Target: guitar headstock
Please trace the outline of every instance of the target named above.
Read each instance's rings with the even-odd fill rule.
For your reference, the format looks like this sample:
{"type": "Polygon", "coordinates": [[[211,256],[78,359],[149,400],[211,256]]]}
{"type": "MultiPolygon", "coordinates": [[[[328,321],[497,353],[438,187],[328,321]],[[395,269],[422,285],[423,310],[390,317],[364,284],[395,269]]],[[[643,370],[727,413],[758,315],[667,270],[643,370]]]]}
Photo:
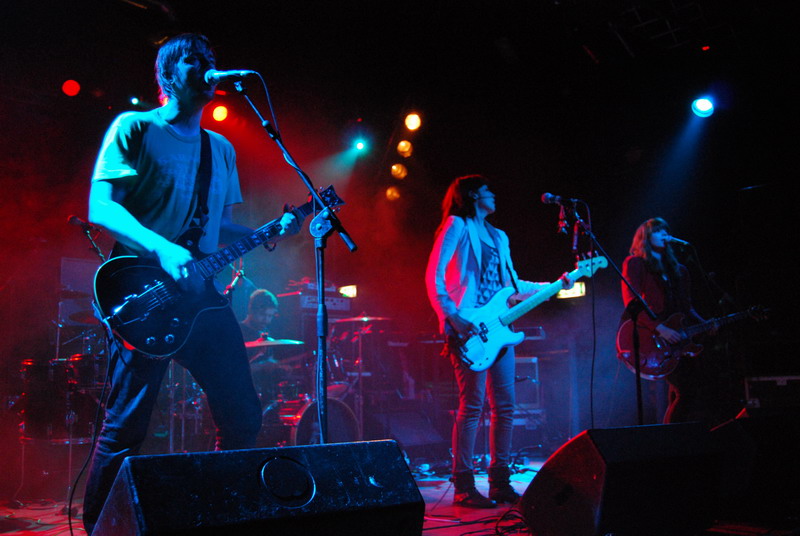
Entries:
{"type": "Polygon", "coordinates": [[[576,268],[582,277],[590,277],[598,270],[608,266],[608,260],[602,256],[595,257],[591,257],[577,262],[576,268]]]}

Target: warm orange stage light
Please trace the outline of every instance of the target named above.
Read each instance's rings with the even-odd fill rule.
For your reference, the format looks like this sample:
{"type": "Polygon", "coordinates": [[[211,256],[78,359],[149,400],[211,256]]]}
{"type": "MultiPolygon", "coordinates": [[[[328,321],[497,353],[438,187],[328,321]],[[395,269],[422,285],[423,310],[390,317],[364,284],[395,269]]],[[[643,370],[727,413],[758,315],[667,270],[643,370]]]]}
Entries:
{"type": "Polygon", "coordinates": [[[224,121],[228,116],[228,111],[225,106],[219,105],[214,108],[212,114],[213,119],[219,122],[224,121]]]}

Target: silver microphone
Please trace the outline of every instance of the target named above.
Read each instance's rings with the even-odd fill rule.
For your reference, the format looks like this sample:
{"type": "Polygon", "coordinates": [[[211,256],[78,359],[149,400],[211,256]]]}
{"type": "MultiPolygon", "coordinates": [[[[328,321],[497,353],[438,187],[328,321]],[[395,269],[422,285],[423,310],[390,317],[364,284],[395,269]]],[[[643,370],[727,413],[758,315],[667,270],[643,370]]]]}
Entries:
{"type": "Polygon", "coordinates": [[[545,204],[557,204],[562,205],[566,203],[574,204],[578,201],[577,199],[567,198],[546,192],[541,195],[541,202],[545,204]]]}
{"type": "Polygon", "coordinates": [[[232,79],[241,79],[249,75],[256,74],[256,71],[248,70],[234,70],[220,71],[211,69],[207,71],[204,76],[205,82],[209,85],[215,85],[225,80],[232,79]]]}
{"type": "Polygon", "coordinates": [[[690,244],[689,242],[670,236],[666,239],[670,242],[683,246],[689,246],[690,244]]]}

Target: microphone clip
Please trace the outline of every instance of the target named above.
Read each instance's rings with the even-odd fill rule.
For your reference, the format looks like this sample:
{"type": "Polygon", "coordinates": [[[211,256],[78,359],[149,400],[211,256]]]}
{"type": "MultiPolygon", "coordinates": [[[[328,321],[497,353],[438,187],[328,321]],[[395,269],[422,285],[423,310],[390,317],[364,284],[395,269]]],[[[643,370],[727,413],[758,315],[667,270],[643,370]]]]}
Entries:
{"type": "Polygon", "coordinates": [[[560,205],[559,217],[558,224],[558,229],[557,233],[565,235],[569,234],[567,229],[568,225],[565,209],[563,205],[560,205]]]}

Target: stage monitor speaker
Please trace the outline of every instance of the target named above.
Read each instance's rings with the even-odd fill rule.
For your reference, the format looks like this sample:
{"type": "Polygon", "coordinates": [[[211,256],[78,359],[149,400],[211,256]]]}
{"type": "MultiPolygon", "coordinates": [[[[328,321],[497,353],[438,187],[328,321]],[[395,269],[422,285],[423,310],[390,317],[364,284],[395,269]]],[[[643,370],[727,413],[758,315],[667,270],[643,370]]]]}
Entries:
{"type": "Polygon", "coordinates": [[[735,418],[712,429],[711,435],[720,444],[724,470],[722,477],[720,518],[729,520],[755,522],[780,522],[795,518],[800,510],[800,458],[797,451],[800,440],[800,410],[793,408],[746,408],[735,418]]]}
{"type": "Polygon", "coordinates": [[[293,447],[131,457],[124,460],[94,531],[93,536],[160,535],[311,535],[372,534],[421,535],[424,512],[424,502],[395,441],[373,441],[293,447]]]}
{"type": "Polygon", "coordinates": [[[592,536],[610,533],[629,534],[675,534],[710,526],[712,519],[713,497],[717,490],[718,472],[714,447],[703,425],[693,423],[585,430],[569,441],[548,458],[523,495],[520,507],[526,522],[536,536],[592,536]]]}

